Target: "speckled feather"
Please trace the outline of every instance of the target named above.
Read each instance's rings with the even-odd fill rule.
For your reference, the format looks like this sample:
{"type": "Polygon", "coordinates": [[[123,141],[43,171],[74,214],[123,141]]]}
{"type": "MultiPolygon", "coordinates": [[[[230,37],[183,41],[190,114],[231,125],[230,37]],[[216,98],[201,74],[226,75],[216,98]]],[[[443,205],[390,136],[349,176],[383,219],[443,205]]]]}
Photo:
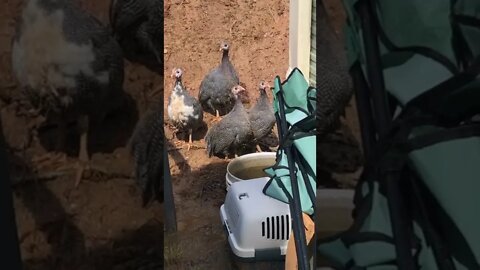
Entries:
{"type": "Polygon", "coordinates": [[[240,98],[238,98],[235,103],[234,108],[218,123],[208,130],[205,140],[207,145],[207,152],[210,158],[213,154],[214,156],[223,157],[235,154],[240,150],[247,148],[251,145],[254,138],[247,112],[241,102],[240,98]]]}
{"type": "Polygon", "coordinates": [[[207,74],[200,84],[199,100],[204,110],[213,114],[215,114],[215,110],[218,110],[220,115],[225,115],[231,111],[235,103],[235,99],[231,91],[232,87],[239,84],[238,76],[228,56],[228,51],[224,51],[220,65],[207,74]]]}
{"type": "Polygon", "coordinates": [[[173,125],[180,129],[185,131],[190,129],[194,130],[198,129],[201,125],[203,120],[203,112],[201,107],[199,103],[195,98],[191,96],[185,88],[181,80],[177,79],[174,86],[173,90],[170,96],[168,101],[168,105],[167,109],[169,118],[173,125]]]}
{"type": "Polygon", "coordinates": [[[346,52],[343,45],[336,35],[328,19],[328,16],[322,0],[316,12],[319,12],[318,33],[319,37],[317,47],[317,59],[321,59],[317,66],[318,70],[317,85],[317,131],[319,135],[323,135],[331,131],[338,126],[340,117],[344,112],[346,106],[350,100],[353,94],[353,86],[348,72],[348,68],[346,58],[346,52]]]}
{"type": "Polygon", "coordinates": [[[119,106],[121,101],[124,75],[124,64],[121,49],[110,35],[108,30],[94,17],[81,9],[71,1],[61,0],[28,0],[19,22],[13,41],[12,59],[14,72],[35,106],[46,112],[52,112],[94,115],[92,120],[99,119],[109,111],[119,106]]]}
{"type": "Polygon", "coordinates": [[[148,112],[137,125],[137,126],[130,142],[131,152],[134,159],[136,180],[142,191],[143,205],[145,206],[154,200],[158,200],[163,203],[163,186],[164,181],[163,168],[163,162],[164,158],[163,154],[164,144],[163,115],[163,109],[158,105],[156,108],[148,112]]]}
{"type": "Polygon", "coordinates": [[[265,89],[260,89],[260,96],[257,102],[248,112],[252,130],[254,134],[255,140],[257,141],[263,138],[269,134],[274,126],[276,121],[272,105],[269,101],[265,89]]]}
{"type": "Polygon", "coordinates": [[[163,15],[163,0],[112,0],[110,6],[110,24],[117,40],[123,49],[125,57],[129,60],[144,65],[151,70],[158,73],[163,72],[163,15]]]}

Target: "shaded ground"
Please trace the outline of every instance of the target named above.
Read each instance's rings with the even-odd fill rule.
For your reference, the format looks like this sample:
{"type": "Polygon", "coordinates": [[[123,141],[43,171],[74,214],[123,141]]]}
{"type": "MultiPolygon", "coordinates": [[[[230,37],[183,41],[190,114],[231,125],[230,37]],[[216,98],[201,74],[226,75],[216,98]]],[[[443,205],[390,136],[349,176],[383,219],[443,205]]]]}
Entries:
{"type": "MultiPolygon", "coordinates": [[[[199,86],[204,76],[220,62],[219,44],[223,40],[229,40],[231,60],[238,72],[241,83],[245,84],[252,104],[244,104],[247,108],[255,103],[257,96],[257,86],[259,81],[264,79],[270,82],[278,75],[283,79],[288,68],[288,1],[275,0],[261,1],[212,1],[190,0],[167,0],[165,4],[165,77],[165,111],[167,106],[167,99],[173,86],[173,79],[168,78],[173,68],[180,67],[184,69],[184,83],[194,97],[198,96],[199,86]]],[[[166,235],[165,261],[168,269],[261,269],[283,269],[283,265],[243,265],[233,262],[220,221],[219,208],[225,197],[225,177],[227,162],[214,157],[208,158],[205,149],[177,149],[172,146],[180,140],[173,136],[171,128],[166,124],[166,135],[171,144],[169,154],[179,229],[177,234],[166,235]]],[[[194,144],[205,147],[204,130],[194,135],[194,144]]],[[[353,108],[347,108],[347,124],[355,125],[356,117],[350,120],[354,115],[353,108]]],[[[329,0],[329,8],[335,11],[334,18],[338,17],[339,4],[329,0]]],[[[205,113],[204,120],[208,127],[212,126],[212,115],[205,113]]],[[[339,30],[342,18],[335,22],[339,30]]],[[[352,177],[346,177],[346,182],[351,181],[352,177]]],[[[354,126],[354,133],[359,131],[354,126]]]]}
{"type": "MultiPolygon", "coordinates": [[[[10,64],[11,42],[14,26],[14,18],[20,11],[20,0],[0,2],[0,105],[3,128],[9,148],[11,167],[15,185],[14,201],[22,254],[26,269],[50,270],[55,269],[137,269],[141,266],[150,266],[146,269],[158,269],[162,262],[163,238],[163,213],[161,205],[155,204],[149,209],[141,208],[140,194],[131,177],[132,169],[128,154],[125,148],[135,123],[149,105],[148,101],[162,99],[162,93],[153,90],[161,81],[159,77],[140,66],[126,63],[124,86],[131,98],[131,108],[115,112],[99,127],[94,127],[90,135],[90,148],[95,164],[104,167],[107,173],[93,172],[75,190],[73,175],[68,174],[56,178],[54,174],[47,175],[37,165],[33,166],[31,160],[49,151],[57,135],[56,127],[45,122],[41,117],[29,114],[28,109],[12,76],[10,64]],[[36,181],[34,175],[46,177],[36,181]],[[43,124],[43,127],[37,130],[36,126],[43,124]]],[[[103,22],[107,22],[109,1],[85,1],[81,4],[103,22]]],[[[78,139],[73,136],[65,150],[69,155],[68,163],[74,163],[78,145],[78,139]]]]}

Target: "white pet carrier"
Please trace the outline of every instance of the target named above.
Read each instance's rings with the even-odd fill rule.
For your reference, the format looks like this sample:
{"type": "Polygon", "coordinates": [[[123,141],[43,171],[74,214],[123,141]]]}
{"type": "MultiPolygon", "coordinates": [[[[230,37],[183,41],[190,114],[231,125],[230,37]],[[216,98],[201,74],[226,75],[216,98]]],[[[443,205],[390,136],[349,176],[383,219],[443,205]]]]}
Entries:
{"type": "Polygon", "coordinates": [[[249,261],[262,261],[283,259],[286,253],[287,243],[291,230],[291,222],[289,205],[273,198],[266,196],[262,191],[269,178],[257,178],[259,179],[246,180],[232,183],[226,196],[225,202],[220,209],[220,213],[223,225],[226,231],[229,244],[234,254],[237,258],[249,261]]]}

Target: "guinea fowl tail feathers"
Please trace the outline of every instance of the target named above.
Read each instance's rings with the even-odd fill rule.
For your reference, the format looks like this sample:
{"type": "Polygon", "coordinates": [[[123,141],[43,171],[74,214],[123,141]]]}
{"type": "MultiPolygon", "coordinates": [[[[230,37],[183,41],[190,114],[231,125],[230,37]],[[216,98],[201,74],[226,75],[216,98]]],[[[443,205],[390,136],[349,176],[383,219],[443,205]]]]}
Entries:
{"type": "Polygon", "coordinates": [[[135,161],[135,170],[136,180],[142,192],[143,207],[145,207],[151,202],[155,200],[163,202],[163,168],[164,134],[162,120],[162,114],[157,111],[151,111],[138,123],[134,133],[129,143],[129,147],[135,161]]]}
{"type": "Polygon", "coordinates": [[[211,132],[213,131],[214,127],[212,127],[207,133],[205,137],[206,147],[207,153],[210,158],[213,154],[213,150],[211,138],[211,132]]]}

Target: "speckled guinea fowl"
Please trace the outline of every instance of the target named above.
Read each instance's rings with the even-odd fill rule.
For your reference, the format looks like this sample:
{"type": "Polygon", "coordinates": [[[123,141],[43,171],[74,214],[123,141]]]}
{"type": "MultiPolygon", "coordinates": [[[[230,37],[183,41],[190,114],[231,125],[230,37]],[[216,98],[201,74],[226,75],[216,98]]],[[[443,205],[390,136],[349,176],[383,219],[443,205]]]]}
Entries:
{"type": "Polygon", "coordinates": [[[112,0],[110,4],[110,23],[115,37],[123,49],[124,55],[129,61],[140,63],[155,72],[159,73],[163,72],[163,0],[112,0]]]}
{"type": "Polygon", "coordinates": [[[318,71],[317,84],[317,131],[320,137],[338,127],[340,115],[344,114],[345,108],[353,94],[353,87],[350,75],[349,75],[344,46],[335,33],[333,28],[329,22],[328,17],[323,1],[319,1],[320,5],[318,6],[319,18],[317,35],[320,37],[317,41],[317,59],[321,59],[317,66],[318,71]]]}
{"type": "Polygon", "coordinates": [[[232,87],[239,84],[239,79],[236,71],[229,58],[229,44],[226,42],[222,42],[220,49],[222,52],[221,64],[207,74],[201,82],[199,94],[199,100],[204,110],[205,111],[216,115],[215,121],[219,121],[220,117],[230,112],[235,103],[235,99],[231,91],[232,87]]]}
{"type": "Polygon", "coordinates": [[[168,100],[168,105],[167,110],[169,119],[176,128],[180,131],[187,131],[189,139],[187,152],[188,152],[193,144],[192,139],[192,133],[202,126],[203,120],[203,111],[198,101],[188,93],[188,90],[184,86],[182,82],[183,70],[178,68],[172,70],[172,77],[175,77],[175,83],[171,94],[168,100]]]}
{"type": "Polygon", "coordinates": [[[135,174],[137,183],[142,191],[143,207],[155,200],[163,202],[163,162],[164,158],[163,154],[164,146],[163,111],[161,104],[159,103],[148,112],[145,115],[137,125],[130,142],[130,147],[135,165],[135,174]]]}
{"type": "MultiPolygon", "coordinates": [[[[107,114],[123,104],[124,98],[122,87],[124,78],[123,59],[121,49],[108,30],[98,20],[75,5],[73,1],[63,0],[27,0],[17,24],[12,46],[12,64],[14,73],[20,85],[24,89],[32,104],[43,114],[57,116],[60,120],[60,129],[66,134],[66,121],[70,118],[76,118],[79,124],[81,137],[80,141],[79,160],[75,185],[79,184],[84,170],[90,168],[87,146],[87,136],[89,125],[93,122],[101,122],[107,114]]],[[[58,140],[59,144],[65,143],[62,135],[58,140]]]]}
{"type": "Polygon", "coordinates": [[[322,183],[329,184],[327,179],[330,179],[331,185],[337,185],[336,181],[332,177],[332,173],[341,174],[356,172],[363,165],[363,158],[358,140],[354,136],[349,127],[344,124],[340,119],[341,115],[345,113],[345,109],[353,94],[353,85],[348,70],[345,47],[335,33],[333,28],[328,19],[328,15],[322,0],[317,11],[319,20],[317,27],[317,34],[320,38],[317,41],[317,58],[322,59],[317,66],[320,76],[317,77],[317,133],[318,131],[317,157],[322,183]]]}
{"type": "Polygon", "coordinates": [[[227,158],[231,155],[237,155],[239,151],[243,151],[248,148],[248,145],[251,145],[254,138],[247,112],[243,105],[239,96],[240,92],[245,91],[244,87],[238,86],[234,86],[231,91],[236,101],[233,108],[221,121],[217,123],[209,129],[205,138],[207,146],[207,152],[210,158],[213,155],[219,157],[227,158]]]}
{"type": "Polygon", "coordinates": [[[276,122],[272,104],[269,102],[267,94],[265,89],[270,89],[270,86],[263,81],[261,81],[259,85],[259,89],[260,95],[258,99],[256,104],[248,111],[249,118],[251,126],[255,139],[255,143],[257,147],[257,150],[261,151],[257,145],[258,141],[268,135],[272,130],[276,122]]]}

